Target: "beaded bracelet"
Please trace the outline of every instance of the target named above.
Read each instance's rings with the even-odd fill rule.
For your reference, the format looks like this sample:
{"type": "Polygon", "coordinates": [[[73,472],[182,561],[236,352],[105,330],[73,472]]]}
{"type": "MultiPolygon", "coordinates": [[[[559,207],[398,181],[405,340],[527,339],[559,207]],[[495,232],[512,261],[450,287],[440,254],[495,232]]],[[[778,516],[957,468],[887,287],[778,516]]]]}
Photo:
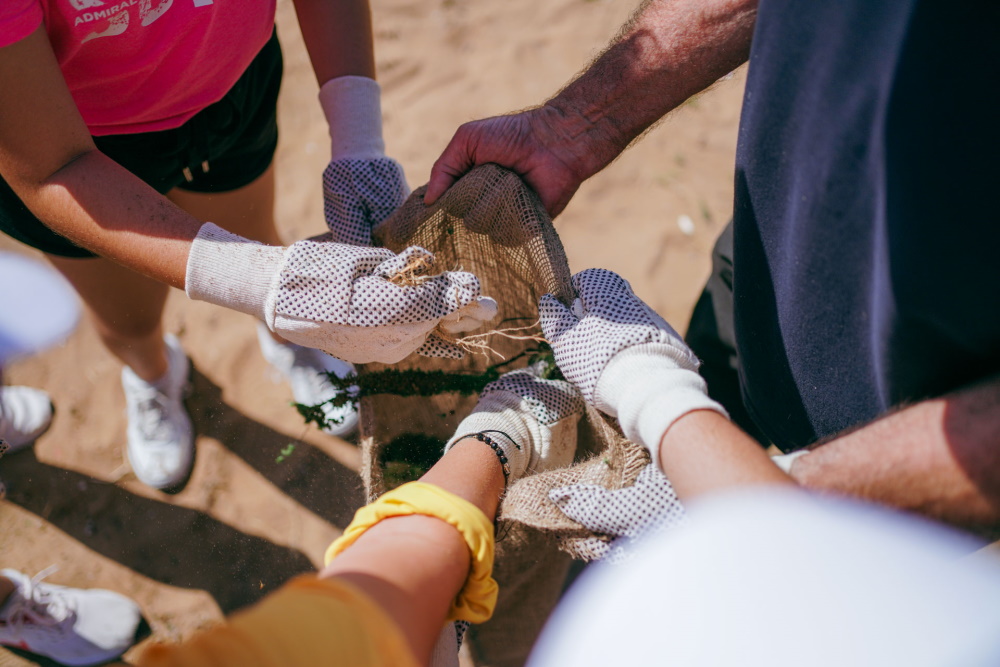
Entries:
{"type": "Polygon", "coordinates": [[[491,430],[475,433],[470,433],[457,438],[455,442],[468,438],[472,438],[482,442],[492,448],[497,455],[501,464],[506,487],[509,483],[510,469],[507,456],[504,452],[503,448],[485,433],[492,432],[499,433],[503,435],[519,449],[521,449],[514,440],[504,432],[496,430],[491,430]]]}

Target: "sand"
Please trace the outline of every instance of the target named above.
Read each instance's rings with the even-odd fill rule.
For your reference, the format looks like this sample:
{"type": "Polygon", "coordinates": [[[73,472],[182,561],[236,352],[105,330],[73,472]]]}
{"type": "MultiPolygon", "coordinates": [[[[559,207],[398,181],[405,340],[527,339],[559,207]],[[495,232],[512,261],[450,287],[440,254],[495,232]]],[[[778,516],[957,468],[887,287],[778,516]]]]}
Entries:
{"type": "MultiPolygon", "coordinates": [[[[37,386],[50,392],[58,409],[55,423],[34,449],[0,461],[0,475],[8,487],[8,498],[0,503],[0,565],[32,573],[57,563],[52,582],[110,588],[134,597],[142,606],[156,640],[179,640],[272,590],[290,576],[317,566],[325,547],[347,523],[361,500],[357,446],[306,427],[289,405],[291,391],[274,379],[258,350],[254,325],[248,317],[189,300],[175,290],[167,306],[166,327],[179,335],[195,367],[190,407],[199,436],[196,467],[187,488],[175,496],[153,491],[138,483],[124,459],[125,425],[119,363],[104,350],[86,318],[66,344],[6,369],[6,383],[37,386]]],[[[632,10],[632,3],[607,0],[555,0],[459,1],[373,0],[378,74],[384,90],[385,137],[389,154],[401,162],[413,187],[426,182],[432,164],[460,123],[541,103],[597,55],[632,10]]],[[[608,169],[586,183],[556,223],[574,271],[600,266],[622,273],[644,299],[682,331],[708,271],[710,247],[731,214],[733,156],[743,79],[742,72],[686,104],[608,169]]],[[[316,87],[289,0],[279,0],[279,29],[285,49],[286,75],[280,105],[277,224],[289,243],[324,230],[320,174],[328,159],[326,129],[316,100],[316,87]]],[[[0,649],[1,666],[36,663],[0,649]]],[[[6,237],[0,237],[0,248],[32,253],[6,237]]]]}

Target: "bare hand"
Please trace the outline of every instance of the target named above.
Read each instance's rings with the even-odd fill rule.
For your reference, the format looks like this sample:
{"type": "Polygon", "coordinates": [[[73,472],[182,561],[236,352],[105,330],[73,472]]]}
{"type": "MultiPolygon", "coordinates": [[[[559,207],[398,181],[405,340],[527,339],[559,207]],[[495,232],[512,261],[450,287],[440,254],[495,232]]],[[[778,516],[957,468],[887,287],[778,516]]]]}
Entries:
{"type": "Polygon", "coordinates": [[[515,171],[536,191],[549,214],[554,217],[564,209],[583,181],[597,170],[589,168],[587,156],[571,132],[557,128],[564,124],[558,111],[546,106],[512,115],[493,117],[464,124],[458,130],[443,153],[434,164],[424,199],[426,204],[431,205],[459,178],[473,167],[486,163],[495,163],[515,171]]]}

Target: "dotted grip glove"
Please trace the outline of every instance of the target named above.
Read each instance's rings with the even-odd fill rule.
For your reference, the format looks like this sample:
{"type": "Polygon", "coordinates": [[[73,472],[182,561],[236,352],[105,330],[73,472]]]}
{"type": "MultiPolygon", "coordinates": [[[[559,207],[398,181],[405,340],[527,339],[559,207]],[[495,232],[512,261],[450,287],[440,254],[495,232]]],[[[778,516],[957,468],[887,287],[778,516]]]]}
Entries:
{"type": "Polygon", "coordinates": [[[463,352],[432,333],[439,325],[445,330],[478,326],[494,317],[497,309],[494,300],[480,296],[480,282],[471,272],[447,272],[403,285],[389,281],[413,262],[433,263],[433,255],[420,247],[410,247],[398,255],[383,248],[367,248],[314,240],[301,241],[287,247],[260,245],[206,222],[200,230],[189,251],[186,276],[186,292],[190,298],[205,301],[256,316],[265,322],[271,330],[294,343],[322,350],[341,359],[356,363],[396,363],[415,351],[431,356],[463,357],[463,352]]]}
{"type": "Polygon", "coordinates": [[[627,438],[648,448],[655,462],[659,462],[659,445],[663,434],[675,420],[692,410],[711,409],[729,418],[724,408],[708,397],[706,384],[697,371],[700,362],[672,327],[635,295],[627,281],[613,272],[601,269],[590,269],[572,276],[578,297],[569,309],[552,295],[544,295],[540,302],[540,317],[544,334],[552,346],[557,364],[565,377],[578,387],[586,401],[618,420],[627,438]]]}
{"type": "Polygon", "coordinates": [[[549,497],[563,513],[589,530],[611,539],[595,537],[586,540],[588,549],[596,559],[616,563],[630,558],[636,542],[670,527],[683,524],[686,520],[685,511],[671,484],[655,464],[651,463],[644,468],[631,486],[613,490],[592,484],[578,484],[557,488],[549,492],[549,497]]]}
{"type": "Polygon", "coordinates": [[[539,379],[531,368],[506,373],[498,379],[486,385],[473,412],[462,421],[453,437],[444,448],[446,452],[464,436],[484,432],[503,449],[510,466],[509,484],[529,472],[539,472],[569,465],[573,461],[577,444],[577,425],[585,410],[585,405],[578,391],[569,382],[539,379]]]}
{"type": "Polygon", "coordinates": [[[319,98],[328,122],[331,139],[331,161],[323,173],[324,214],[334,242],[367,246],[372,244],[371,230],[403,203],[410,193],[402,168],[397,162],[385,156],[382,132],[379,84],[369,77],[343,76],[327,81],[320,89],[319,98]]]}

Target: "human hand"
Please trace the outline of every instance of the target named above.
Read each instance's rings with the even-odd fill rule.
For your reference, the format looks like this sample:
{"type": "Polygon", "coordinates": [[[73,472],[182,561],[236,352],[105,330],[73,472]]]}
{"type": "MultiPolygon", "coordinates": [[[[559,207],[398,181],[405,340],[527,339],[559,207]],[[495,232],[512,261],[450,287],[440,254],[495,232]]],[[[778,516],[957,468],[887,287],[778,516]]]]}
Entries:
{"type": "Polygon", "coordinates": [[[458,129],[443,153],[434,164],[424,198],[426,204],[431,205],[460,177],[475,166],[492,162],[515,171],[535,190],[548,213],[554,218],[564,209],[583,181],[604,166],[592,167],[592,155],[582,144],[577,133],[564,126],[563,116],[547,105],[517,114],[493,117],[464,124],[458,129]]]}
{"type": "Polygon", "coordinates": [[[356,363],[396,363],[415,351],[425,355],[461,358],[465,352],[432,333],[446,318],[463,327],[488,321],[497,314],[496,302],[480,295],[480,281],[470,272],[450,272],[421,277],[407,283],[397,280],[415,265],[432,265],[434,255],[419,247],[408,248],[398,255],[386,249],[360,247],[314,240],[301,241],[286,248],[257,244],[206,222],[192,244],[187,263],[186,292],[191,299],[206,301],[256,316],[266,322],[269,328],[291,342],[322,350],[341,359],[356,363]]]}
{"type": "Polygon", "coordinates": [[[483,433],[502,448],[509,465],[508,484],[527,474],[567,466],[574,458],[577,442],[577,425],[585,410],[584,402],[576,388],[564,381],[537,378],[532,367],[507,373],[484,387],[474,411],[463,420],[446,446],[445,451],[467,436],[483,433]]]}
{"type": "Polygon", "coordinates": [[[626,281],[615,273],[601,269],[589,269],[573,276],[572,281],[579,295],[569,309],[553,295],[544,295],[539,303],[543,333],[552,346],[557,364],[565,377],[577,386],[587,402],[618,420],[626,437],[649,448],[656,463],[662,435],[676,419],[693,410],[710,409],[728,417],[724,409],[707,395],[707,386],[697,371],[700,362],[673,328],[635,295],[626,281]]]}
{"type": "Polygon", "coordinates": [[[321,88],[319,95],[328,123],[331,139],[331,160],[323,174],[324,208],[325,218],[334,242],[367,246],[371,245],[371,230],[404,202],[410,191],[401,166],[385,155],[382,134],[379,84],[368,77],[344,76],[327,81],[321,88]]]}
{"type": "Polygon", "coordinates": [[[686,520],[685,511],[671,484],[655,464],[651,463],[642,470],[633,485],[616,490],[610,490],[594,484],[578,484],[552,489],[548,496],[566,516],[593,532],[610,539],[595,537],[584,540],[585,550],[593,554],[595,560],[619,562],[629,557],[634,543],[666,528],[683,524],[686,520]]]}

